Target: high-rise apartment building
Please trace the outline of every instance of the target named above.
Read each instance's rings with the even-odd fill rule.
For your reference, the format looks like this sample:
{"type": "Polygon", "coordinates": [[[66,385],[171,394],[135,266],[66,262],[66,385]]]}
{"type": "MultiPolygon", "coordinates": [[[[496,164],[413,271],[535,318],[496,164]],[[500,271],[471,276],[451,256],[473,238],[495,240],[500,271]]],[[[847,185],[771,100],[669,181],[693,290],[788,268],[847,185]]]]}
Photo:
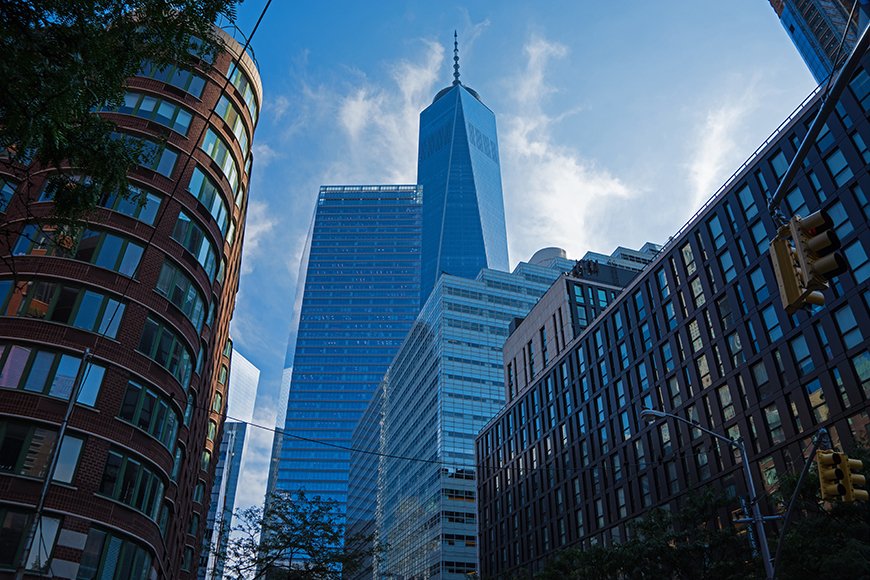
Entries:
{"type": "Polygon", "coordinates": [[[230,356],[228,334],[237,288],[251,165],[251,144],[261,101],[261,84],[255,63],[236,41],[219,31],[226,50],[189,68],[158,68],[146,62],[138,75],[129,79],[123,104],[116,110],[99,112],[116,123],[124,138],[139,140],[150,155],[128,174],[137,199],[106,195],[86,220],[78,237],[60,235],[49,219],[53,201],[44,188],[48,175],[38,170],[17,181],[26,169],[0,164],[0,186],[5,193],[0,213],[5,235],[0,238],[0,316],[0,538],[0,571],[8,571],[24,558],[29,568],[57,578],[192,578],[196,573],[221,429],[230,356]],[[29,554],[25,554],[26,538],[54,452],[58,458],[41,513],[38,532],[29,554]],[[85,374],[64,435],[58,436],[80,365],[85,374]],[[86,365],[81,365],[86,348],[92,352],[86,365]]]}
{"type": "Polygon", "coordinates": [[[500,164],[495,117],[492,111],[484,105],[477,92],[460,82],[458,48],[454,43],[454,79],[452,84],[437,93],[432,104],[420,114],[417,182],[422,187],[424,199],[423,216],[421,305],[442,273],[473,279],[482,268],[508,270],[508,258],[500,164]]]}
{"type": "Polygon", "coordinates": [[[769,0],[780,21],[816,80],[820,83],[828,78],[835,69],[843,63],[857,43],[858,36],[867,23],[868,10],[870,6],[866,0],[769,0]]]}
{"type": "MultiPolygon", "coordinates": [[[[477,432],[505,403],[502,348],[517,319],[525,316],[556,280],[577,263],[556,256],[546,266],[521,262],[512,273],[483,269],[474,280],[445,275],[440,278],[385,377],[373,406],[381,406],[379,456],[360,452],[353,479],[369,480],[368,473],[377,472],[377,505],[357,510],[362,514],[375,512],[377,533],[381,544],[388,547],[374,571],[374,577],[466,578],[478,570],[474,442],[477,432]]],[[[603,265],[595,269],[606,272],[607,276],[593,283],[602,308],[616,297],[622,286],[634,277],[637,271],[603,265]]],[[[570,313],[567,309],[552,332],[549,354],[555,356],[573,334],[570,313]]],[[[548,350],[530,346],[525,361],[534,373],[548,364],[548,350]]]]}
{"type": "Polygon", "coordinates": [[[417,185],[375,186],[321,186],[303,265],[302,299],[295,344],[288,345],[288,367],[291,380],[283,434],[277,434],[273,448],[278,461],[273,461],[270,476],[270,491],[305,488],[308,494],[334,498],[343,504],[346,500],[349,451],[316,443],[321,440],[349,448],[352,444],[352,432],[419,309],[422,197],[417,185]]]}
{"type": "MultiPolygon", "coordinates": [[[[820,107],[818,91],[801,106],[664,247],[651,264],[592,320],[569,347],[542,374],[518,390],[508,405],[481,431],[476,443],[477,454],[481,577],[522,577],[540,569],[557,549],[619,542],[627,538],[630,523],[655,506],[676,510],[688,491],[715,487],[735,497],[733,509],[741,508],[736,496],[747,494],[740,458],[729,447],[671,417],[648,424],[639,415],[644,407],[672,413],[732,439],[744,439],[758,495],[775,490],[780,476],[801,470],[805,452],[819,427],[828,428],[835,446],[847,448],[870,435],[870,206],[870,148],[870,54],[866,56],[802,165],[782,207],[784,214],[804,216],[824,208],[832,219],[850,269],[833,280],[824,305],[788,316],[782,307],[767,247],[778,228],[766,206],[820,107]]],[[[762,499],[767,514],[772,505],[762,499]]]]}

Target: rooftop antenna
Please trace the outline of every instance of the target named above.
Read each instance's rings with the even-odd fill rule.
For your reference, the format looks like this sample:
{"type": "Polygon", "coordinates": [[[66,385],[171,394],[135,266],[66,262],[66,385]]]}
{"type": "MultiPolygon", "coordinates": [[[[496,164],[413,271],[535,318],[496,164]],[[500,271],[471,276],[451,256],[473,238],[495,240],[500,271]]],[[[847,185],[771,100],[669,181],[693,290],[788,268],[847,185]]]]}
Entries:
{"type": "Polygon", "coordinates": [[[456,29],[454,32],[454,66],[453,64],[454,72],[454,79],[452,85],[460,85],[459,60],[458,37],[456,29]]]}

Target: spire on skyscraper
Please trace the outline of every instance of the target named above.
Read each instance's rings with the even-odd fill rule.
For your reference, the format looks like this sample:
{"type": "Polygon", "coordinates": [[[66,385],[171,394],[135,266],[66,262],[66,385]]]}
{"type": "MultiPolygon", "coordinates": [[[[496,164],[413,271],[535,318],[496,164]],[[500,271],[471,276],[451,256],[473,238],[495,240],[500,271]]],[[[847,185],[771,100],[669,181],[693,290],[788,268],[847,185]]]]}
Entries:
{"type": "Polygon", "coordinates": [[[454,30],[454,66],[453,64],[454,72],[454,78],[453,85],[461,84],[460,80],[459,65],[458,35],[456,30],[454,30]]]}

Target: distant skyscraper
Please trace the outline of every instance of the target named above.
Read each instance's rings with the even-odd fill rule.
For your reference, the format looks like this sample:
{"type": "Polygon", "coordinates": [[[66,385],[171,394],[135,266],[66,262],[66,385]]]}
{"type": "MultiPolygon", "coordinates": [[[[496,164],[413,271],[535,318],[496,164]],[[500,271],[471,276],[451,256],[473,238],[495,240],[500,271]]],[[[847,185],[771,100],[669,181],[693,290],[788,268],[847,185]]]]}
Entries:
{"type": "Polygon", "coordinates": [[[437,93],[432,104],[421,113],[418,155],[418,184],[423,187],[424,204],[422,260],[422,302],[426,298],[442,273],[473,279],[482,268],[508,270],[508,258],[503,199],[495,117],[492,111],[483,104],[477,92],[461,84],[459,78],[458,47],[454,44],[454,79],[453,84],[437,93]]]}
{"type": "Polygon", "coordinates": [[[856,45],[859,32],[866,26],[868,0],[846,0],[770,0],[771,5],[817,82],[821,83],[830,75],[837,65],[841,64],[856,45]],[[841,49],[839,47],[845,31],[846,35],[841,49]],[[855,9],[850,22],[853,5],[855,9]]]}
{"type": "Polygon", "coordinates": [[[236,508],[235,500],[243,461],[248,447],[247,424],[253,422],[253,415],[260,374],[260,370],[237,350],[232,349],[228,386],[227,420],[224,425],[206,522],[206,534],[203,543],[209,548],[202,550],[199,572],[199,579],[223,578],[223,562],[215,558],[215,552],[218,546],[221,552],[225,552],[232,524],[233,514],[236,508]]]}
{"type": "Polygon", "coordinates": [[[284,435],[276,437],[269,491],[305,488],[308,493],[346,502],[349,452],[312,441],[316,440],[351,447],[351,434],[419,310],[422,200],[416,185],[321,186],[302,271],[304,276],[301,309],[297,319],[296,340],[289,345],[286,365],[291,376],[284,435]]]}

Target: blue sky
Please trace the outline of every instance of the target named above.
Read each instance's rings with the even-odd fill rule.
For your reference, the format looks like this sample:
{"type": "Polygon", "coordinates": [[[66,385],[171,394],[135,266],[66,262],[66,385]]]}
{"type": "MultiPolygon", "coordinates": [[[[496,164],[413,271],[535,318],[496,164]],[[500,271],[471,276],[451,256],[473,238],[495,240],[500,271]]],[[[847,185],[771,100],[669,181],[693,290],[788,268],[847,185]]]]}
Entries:
{"type": "MultiPolygon", "coordinates": [[[[679,228],[808,94],[815,84],[766,0],[593,2],[589,1],[517,2],[296,2],[275,0],[252,43],[264,85],[264,103],[254,142],[255,153],[240,287],[232,327],[236,347],[262,371],[256,421],[274,426],[284,356],[293,309],[301,253],[320,184],[414,183],[419,113],[451,79],[453,29],[459,31],[462,82],[476,90],[497,116],[510,256],[512,266],[544,246],[562,246],[576,259],[588,250],[610,253],[619,245],[638,248],[646,241],[661,243],[679,228]]],[[[261,502],[272,433],[254,430],[238,501],[243,505],[261,502]]],[[[239,28],[250,31],[266,0],[247,0],[239,10],[239,28]]]]}

